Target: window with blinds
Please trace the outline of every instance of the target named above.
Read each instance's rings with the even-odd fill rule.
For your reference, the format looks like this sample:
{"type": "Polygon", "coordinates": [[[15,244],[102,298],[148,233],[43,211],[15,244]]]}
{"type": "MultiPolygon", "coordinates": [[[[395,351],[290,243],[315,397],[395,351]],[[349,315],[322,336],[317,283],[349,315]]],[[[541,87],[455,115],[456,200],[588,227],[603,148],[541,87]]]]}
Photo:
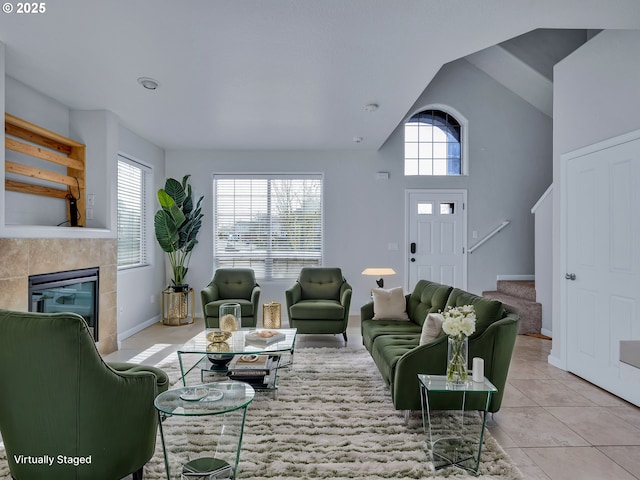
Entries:
{"type": "Polygon", "coordinates": [[[318,266],[322,265],[323,235],[322,229],[323,223],[323,181],[321,175],[214,175],[214,256],[216,268],[243,267],[254,269],[257,279],[297,278],[301,268],[305,266],[318,266]]]}
{"type": "Polygon", "coordinates": [[[147,265],[147,187],[150,183],[151,168],[125,157],[119,155],[118,164],[117,228],[118,234],[118,268],[129,268],[147,265]]]}

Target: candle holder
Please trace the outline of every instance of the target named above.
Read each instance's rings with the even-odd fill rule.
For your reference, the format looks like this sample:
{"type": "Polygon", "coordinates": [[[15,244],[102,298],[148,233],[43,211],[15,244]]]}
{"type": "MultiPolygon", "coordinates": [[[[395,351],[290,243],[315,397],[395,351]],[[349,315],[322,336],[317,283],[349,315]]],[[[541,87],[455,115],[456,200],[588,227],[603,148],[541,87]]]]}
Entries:
{"type": "Polygon", "coordinates": [[[274,301],[263,304],[263,324],[264,328],[277,329],[281,329],[281,304],[274,301]]]}

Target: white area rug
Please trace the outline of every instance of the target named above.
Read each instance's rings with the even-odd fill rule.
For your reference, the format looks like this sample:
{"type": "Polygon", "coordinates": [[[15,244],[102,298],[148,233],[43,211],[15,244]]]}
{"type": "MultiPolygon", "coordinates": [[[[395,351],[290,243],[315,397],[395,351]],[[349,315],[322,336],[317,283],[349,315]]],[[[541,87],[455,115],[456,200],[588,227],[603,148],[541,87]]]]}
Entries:
{"type": "MultiPolygon", "coordinates": [[[[363,349],[337,348],[308,348],[296,350],[293,367],[281,371],[277,399],[264,392],[258,392],[247,413],[238,474],[238,478],[251,480],[319,478],[336,479],[371,479],[475,478],[509,480],[522,478],[520,473],[489,433],[485,434],[479,477],[474,477],[464,470],[452,467],[434,472],[425,449],[425,437],[419,412],[413,412],[408,426],[404,424],[402,413],[394,410],[389,393],[369,354],[363,349]]],[[[164,472],[161,451],[160,447],[147,467],[144,478],[159,479],[164,472]]],[[[177,362],[163,367],[173,379],[178,375],[177,362]]]]}
{"type": "MultiPolygon", "coordinates": [[[[425,437],[419,412],[413,412],[408,426],[404,424],[402,413],[394,410],[389,393],[370,356],[364,349],[336,348],[308,348],[297,350],[293,366],[280,372],[278,397],[274,400],[271,394],[258,392],[247,413],[237,478],[249,480],[268,479],[284,480],[309,478],[378,480],[383,479],[465,478],[517,480],[523,477],[494,439],[486,431],[479,476],[474,477],[464,470],[452,467],[434,472],[425,448],[425,437]]],[[[205,419],[191,418],[165,424],[169,445],[187,455],[214,449],[215,441],[205,419]],[[189,444],[180,444],[185,432],[189,433],[189,444]]],[[[166,475],[161,443],[158,438],[155,455],[145,468],[145,479],[164,479],[166,475]]],[[[179,374],[175,354],[169,363],[162,366],[176,384],[179,374]]],[[[0,449],[0,480],[10,479],[4,450],[0,449]]]]}

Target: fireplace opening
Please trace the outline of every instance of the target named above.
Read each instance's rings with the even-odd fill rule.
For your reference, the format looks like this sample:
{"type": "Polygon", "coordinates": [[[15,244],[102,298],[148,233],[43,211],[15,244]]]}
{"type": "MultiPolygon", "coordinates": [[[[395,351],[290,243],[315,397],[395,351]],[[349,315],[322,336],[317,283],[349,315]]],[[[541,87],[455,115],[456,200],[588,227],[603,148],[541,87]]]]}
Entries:
{"type": "Polygon", "coordinates": [[[98,305],[99,291],[98,287],[99,267],[76,270],[35,275],[29,277],[29,311],[48,313],[71,312],[81,315],[87,323],[95,341],[98,341],[98,305]]]}

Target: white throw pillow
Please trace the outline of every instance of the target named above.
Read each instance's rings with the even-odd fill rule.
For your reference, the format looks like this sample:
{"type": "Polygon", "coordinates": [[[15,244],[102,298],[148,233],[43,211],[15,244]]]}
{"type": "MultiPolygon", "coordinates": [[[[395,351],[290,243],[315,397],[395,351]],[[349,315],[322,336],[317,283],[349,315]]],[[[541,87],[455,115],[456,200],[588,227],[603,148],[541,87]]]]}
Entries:
{"type": "Polygon", "coordinates": [[[374,309],[374,320],[409,320],[406,310],[406,302],[402,286],[390,289],[376,288],[372,290],[374,309]]]}
{"type": "Polygon", "coordinates": [[[439,337],[442,333],[442,325],[444,321],[444,317],[438,313],[431,313],[427,315],[427,316],[423,325],[422,331],[419,344],[421,345],[429,343],[439,337]]]}

